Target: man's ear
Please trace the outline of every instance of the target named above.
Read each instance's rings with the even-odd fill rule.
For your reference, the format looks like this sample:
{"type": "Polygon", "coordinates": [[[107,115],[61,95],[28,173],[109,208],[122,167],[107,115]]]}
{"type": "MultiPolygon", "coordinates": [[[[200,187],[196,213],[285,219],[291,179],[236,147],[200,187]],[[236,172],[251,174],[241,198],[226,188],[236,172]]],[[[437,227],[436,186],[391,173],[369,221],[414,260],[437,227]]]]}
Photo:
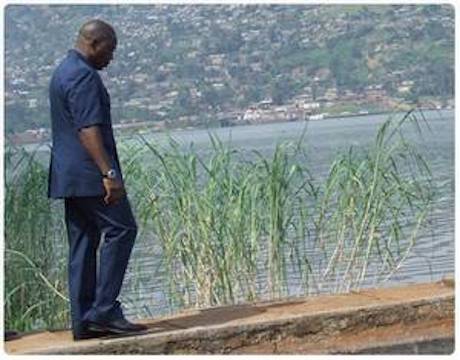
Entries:
{"type": "Polygon", "coordinates": [[[89,41],[89,45],[92,49],[96,49],[99,45],[100,41],[97,39],[92,39],[89,41]]]}

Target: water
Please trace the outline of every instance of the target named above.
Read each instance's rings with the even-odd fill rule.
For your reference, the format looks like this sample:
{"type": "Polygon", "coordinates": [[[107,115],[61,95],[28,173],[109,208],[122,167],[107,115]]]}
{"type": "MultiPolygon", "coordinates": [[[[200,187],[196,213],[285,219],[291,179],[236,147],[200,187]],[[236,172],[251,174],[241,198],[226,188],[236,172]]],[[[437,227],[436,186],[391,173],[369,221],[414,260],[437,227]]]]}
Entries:
{"type": "MultiPolygon", "coordinates": [[[[420,144],[420,150],[430,163],[436,185],[441,191],[430,217],[432,225],[429,231],[420,235],[415,246],[401,268],[388,281],[378,286],[386,286],[439,280],[443,277],[454,275],[454,111],[433,111],[424,113],[433,132],[424,134],[424,140],[420,141],[416,134],[415,128],[408,128],[405,132],[409,138],[420,144]]],[[[315,177],[319,180],[326,175],[334,158],[352,145],[357,147],[371,144],[374,140],[378,127],[389,117],[386,115],[371,115],[366,116],[330,119],[306,123],[300,122],[257,125],[212,129],[211,132],[234,148],[249,150],[254,149],[269,155],[274,149],[277,142],[287,140],[296,140],[307,125],[307,131],[304,141],[308,149],[310,167],[315,177]]],[[[171,312],[166,287],[167,281],[162,262],[161,249],[152,237],[145,236],[138,239],[134,248],[122,293],[122,300],[126,306],[126,314],[135,317],[153,317],[171,312]]],[[[192,143],[198,151],[205,153],[211,149],[211,144],[207,130],[181,130],[170,133],[186,147],[192,143]]],[[[260,298],[265,298],[269,295],[266,286],[266,274],[262,272],[257,280],[260,298]]],[[[293,273],[289,275],[290,295],[301,295],[296,293],[300,281],[297,274],[293,273]]],[[[158,144],[166,144],[166,134],[153,133],[145,136],[150,140],[158,144]]],[[[375,287],[376,268],[369,268],[369,278],[363,283],[362,287],[375,287]]],[[[332,281],[323,285],[321,292],[332,292],[336,284],[332,281]]],[[[129,138],[118,139],[128,143],[138,140],[129,138]]]]}
{"type": "MultiPolygon", "coordinates": [[[[454,274],[454,113],[450,111],[424,112],[432,130],[431,134],[424,132],[424,140],[420,141],[416,134],[415,128],[407,128],[405,134],[412,140],[420,144],[419,149],[428,160],[432,168],[436,185],[442,190],[430,217],[432,225],[429,231],[421,234],[410,254],[397,273],[378,286],[388,286],[437,280],[454,274]]],[[[365,146],[373,143],[378,127],[389,117],[386,115],[364,116],[313,121],[306,124],[301,122],[243,126],[215,129],[210,131],[232,147],[242,150],[257,150],[265,154],[270,154],[278,141],[297,140],[307,125],[307,131],[304,141],[309,151],[309,164],[316,178],[320,179],[326,175],[335,156],[350,146],[365,146]]],[[[129,303],[127,314],[133,316],[155,316],[173,311],[168,304],[165,274],[161,261],[161,250],[152,238],[139,239],[133,252],[131,264],[122,293],[123,300],[129,303]]],[[[172,132],[173,137],[184,145],[184,149],[192,143],[197,150],[205,153],[211,149],[208,130],[181,130],[172,132]]],[[[257,280],[260,298],[268,298],[266,273],[262,272],[257,280]]],[[[291,273],[289,277],[289,285],[290,295],[298,295],[300,280],[297,274],[291,273]]],[[[368,279],[361,285],[365,288],[375,286],[377,271],[370,266],[368,279]]],[[[146,137],[157,144],[166,144],[166,134],[151,134],[146,137]]],[[[335,280],[324,284],[320,291],[322,293],[332,292],[335,286],[335,280]]],[[[264,264],[259,264],[262,270],[264,264]]],[[[135,140],[124,140],[130,142],[135,140]]]]}

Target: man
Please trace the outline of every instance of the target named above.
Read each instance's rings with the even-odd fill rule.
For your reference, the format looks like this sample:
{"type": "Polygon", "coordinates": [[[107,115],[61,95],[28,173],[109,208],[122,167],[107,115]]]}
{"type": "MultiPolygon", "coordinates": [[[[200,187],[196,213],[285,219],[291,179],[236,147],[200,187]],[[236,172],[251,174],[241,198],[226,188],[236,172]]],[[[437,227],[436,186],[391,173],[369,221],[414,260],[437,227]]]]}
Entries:
{"type": "Polygon", "coordinates": [[[116,33],[110,25],[100,20],[91,20],[83,25],[79,32],[75,49],[69,50],[68,55],[55,70],[50,83],[50,100],[52,124],[52,147],[49,180],[49,198],[63,198],[65,202],[65,218],[69,243],[69,289],[73,338],[77,340],[113,334],[123,335],[145,331],[146,326],[129,322],[124,318],[118,297],[137,231],[137,227],[125,191],[111,124],[109,95],[98,73],[111,62],[117,43],[116,33]],[[96,256],[99,248],[99,262],[96,256]]]}

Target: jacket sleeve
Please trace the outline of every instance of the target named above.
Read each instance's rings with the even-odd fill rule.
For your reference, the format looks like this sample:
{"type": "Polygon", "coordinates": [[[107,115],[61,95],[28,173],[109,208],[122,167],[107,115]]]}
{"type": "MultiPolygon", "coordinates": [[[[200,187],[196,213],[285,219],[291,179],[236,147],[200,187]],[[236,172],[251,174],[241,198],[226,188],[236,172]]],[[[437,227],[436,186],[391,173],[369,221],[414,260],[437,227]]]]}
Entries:
{"type": "Polygon", "coordinates": [[[95,125],[100,125],[104,123],[102,96],[98,83],[97,74],[92,71],[85,71],[78,75],[68,90],[68,100],[69,108],[72,118],[72,125],[76,130],[95,125]]]}

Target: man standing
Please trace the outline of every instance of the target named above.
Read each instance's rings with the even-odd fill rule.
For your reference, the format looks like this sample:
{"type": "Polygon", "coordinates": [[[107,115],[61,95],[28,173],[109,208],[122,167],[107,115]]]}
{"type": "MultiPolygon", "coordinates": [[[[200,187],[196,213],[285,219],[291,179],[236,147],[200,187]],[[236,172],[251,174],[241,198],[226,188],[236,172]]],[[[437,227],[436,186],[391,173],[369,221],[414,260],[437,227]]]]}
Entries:
{"type": "Polygon", "coordinates": [[[100,20],[92,20],[81,26],[75,49],[69,50],[68,55],[55,70],[50,83],[50,100],[52,124],[52,147],[49,178],[49,198],[63,198],[65,202],[65,218],[69,243],[69,289],[73,338],[77,340],[113,334],[123,335],[145,331],[148,327],[127,321],[123,315],[121,305],[117,300],[137,231],[137,227],[125,191],[111,123],[109,95],[98,73],[111,62],[117,43],[116,33],[110,25],[100,20]],[[96,256],[99,248],[99,262],[96,256]]]}

